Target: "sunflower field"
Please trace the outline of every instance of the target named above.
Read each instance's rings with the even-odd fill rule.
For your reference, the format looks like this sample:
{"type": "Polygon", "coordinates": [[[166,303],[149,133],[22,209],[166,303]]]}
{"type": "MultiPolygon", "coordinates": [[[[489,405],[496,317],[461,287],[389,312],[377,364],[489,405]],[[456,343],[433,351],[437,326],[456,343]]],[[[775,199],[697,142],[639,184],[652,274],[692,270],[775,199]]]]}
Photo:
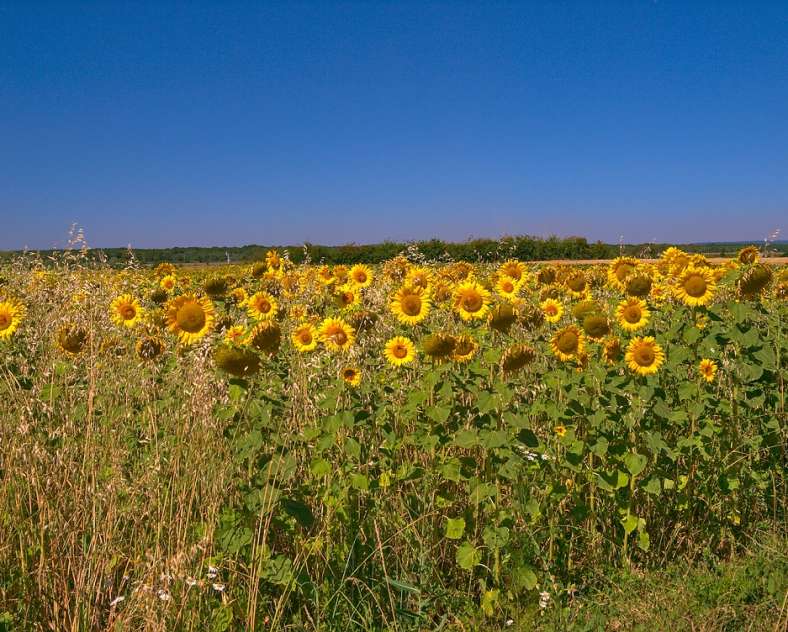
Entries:
{"type": "Polygon", "coordinates": [[[757,529],[784,529],[786,516],[786,396],[788,268],[772,265],[752,246],[721,264],[671,247],[657,260],[622,257],[601,265],[434,262],[410,252],[373,266],[294,263],[274,250],[255,265],[189,268],[167,264],[111,270],[74,249],[45,261],[25,254],[0,269],[0,628],[26,630],[476,630],[561,618],[602,568],[655,568],[672,559],[732,555],[757,529]]]}

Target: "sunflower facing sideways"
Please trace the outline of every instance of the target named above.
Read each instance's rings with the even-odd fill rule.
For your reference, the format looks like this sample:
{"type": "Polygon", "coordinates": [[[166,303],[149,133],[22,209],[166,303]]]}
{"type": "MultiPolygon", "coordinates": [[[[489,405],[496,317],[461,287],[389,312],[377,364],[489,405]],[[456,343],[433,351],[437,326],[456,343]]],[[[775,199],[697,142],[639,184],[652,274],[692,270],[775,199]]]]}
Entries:
{"type": "Polygon", "coordinates": [[[585,345],[585,337],[581,330],[575,325],[570,325],[556,332],[551,340],[550,345],[553,353],[562,361],[569,361],[578,356],[584,351],[585,345]]]}
{"type": "Polygon", "coordinates": [[[429,313],[431,305],[429,294],[422,289],[409,286],[402,286],[394,295],[390,304],[390,308],[392,312],[400,322],[410,325],[415,325],[423,321],[429,313]]]}
{"type": "Polygon", "coordinates": [[[468,334],[462,334],[456,337],[456,343],[451,357],[453,361],[460,363],[466,363],[472,360],[479,348],[478,342],[468,334]]]}
{"type": "Polygon", "coordinates": [[[677,284],[674,291],[677,297],[685,304],[689,306],[699,306],[706,305],[712,300],[716,287],[711,271],[707,268],[699,268],[692,266],[688,266],[677,279],[677,284]]]}
{"type": "Polygon", "coordinates": [[[318,331],[320,340],[329,351],[346,351],[355,342],[355,333],[352,327],[343,320],[335,318],[327,318],[322,322],[318,331]]]}
{"type": "Polygon", "coordinates": [[[138,300],[130,294],[123,294],[112,301],[109,309],[111,320],[117,325],[132,328],[139,324],[143,317],[144,312],[138,300]]]}
{"type": "Polygon", "coordinates": [[[650,317],[650,313],[646,303],[641,299],[634,297],[630,297],[619,304],[616,309],[616,316],[621,327],[628,331],[636,331],[646,326],[650,317]]]}
{"type": "Polygon", "coordinates": [[[625,357],[626,363],[632,371],[640,375],[645,376],[655,374],[663,363],[665,359],[665,354],[661,347],[652,336],[633,338],[628,345],[625,357]]]}
{"type": "Polygon", "coordinates": [[[318,333],[314,326],[308,323],[298,326],[291,334],[291,339],[298,352],[303,353],[312,351],[316,348],[318,339],[318,333]]]}
{"type": "Polygon", "coordinates": [[[478,283],[473,281],[467,281],[457,286],[454,292],[453,299],[454,309],[458,312],[461,318],[465,321],[485,318],[489,309],[490,301],[490,292],[478,283]]]}
{"type": "Polygon", "coordinates": [[[268,293],[264,291],[259,291],[247,299],[246,304],[247,313],[251,317],[257,320],[265,320],[273,318],[276,314],[278,305],[276,299],[268,293]]]}
{"type": "Polygon", "coordinates": [[[389,363],[394,366],[401,366],[413,362],[416,356],[416,351],[414,343],[408,338],[403,336],[395,336],[386,343],[384,349],[384,356],[389,363]]]}
{"type": "Polygon", "coordinates": [[[186,294],[170,300],[167,304],[166,311],[167,327],[172,333],[176,334],[180,342],[187,345],[193,344],[205,336],[212,330],[215,319],[214,305],[207,297],[199,297],[193,294],[186,294]]]}
{"type": "Polygon", "coordinates": [[[26,312],[26,308],[20,303],[15,300],[11,299],[0,302],[0,340],[6,340],[10,338],[18,328],[25,316],[26,312]]]}

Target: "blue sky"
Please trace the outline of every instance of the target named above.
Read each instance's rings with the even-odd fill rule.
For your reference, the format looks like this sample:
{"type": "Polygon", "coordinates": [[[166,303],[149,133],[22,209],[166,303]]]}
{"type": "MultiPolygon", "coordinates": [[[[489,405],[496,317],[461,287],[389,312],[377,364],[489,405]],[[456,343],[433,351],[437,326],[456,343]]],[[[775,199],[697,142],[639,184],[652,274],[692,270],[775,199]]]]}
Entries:
{"type": "Polygon", "coordinates": [[[615,242],[761,239],[778,227],[788,231],[788,2],[677,1],[472,3],[450,2],[281,3],[199,2],[0,2],[0,249],[64,245],[70,223],[79,222],[92,246],[136,246],[337,243],[515,234],[578,235],[615,242]]]}

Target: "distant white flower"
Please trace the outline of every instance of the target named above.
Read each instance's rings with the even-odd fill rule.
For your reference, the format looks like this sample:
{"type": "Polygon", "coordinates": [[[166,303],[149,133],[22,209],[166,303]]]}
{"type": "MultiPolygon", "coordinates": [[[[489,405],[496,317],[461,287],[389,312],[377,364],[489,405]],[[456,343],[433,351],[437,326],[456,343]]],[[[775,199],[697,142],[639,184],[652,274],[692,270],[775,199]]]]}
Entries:
{"type": "Polygon", "coordinates": [[[225,589],[225,585],[220,583],[213,583],[212,586],[213,589],[219,592],[223,592],[225,589]]]}
{"type": "Polygon", "coordinates": [[[112,607],[125,600],[125,596],[118,596],[110,602],[109,606],[112,607]]]}
{"type": "Polygon", "coordinates": [[[157,594],[158,598],[163,601],[168,601],[172,598],[168,591],[164,590],[165,589],[160,589],[157,594]]]}
{"type": "Polygon", "coordinates": [[[198,583],[196,579],[189,577],[187,577],[185,581],[186,581],[187,586],[191,587],[196,585],[198,583]]]}
{"type": "Polygon", "coordinates": [[[214,579],[218,574],[218,570],[216,567],[210,566],[209,567],[207,575],[208,579],[214,579]]]}
{"type": "Polygon", "coordinates": [[[550,601],[550,594],[545,591],[540,592],[540,596],[539,605],[540,609],[545,609],[548,605],[550,601]]]}

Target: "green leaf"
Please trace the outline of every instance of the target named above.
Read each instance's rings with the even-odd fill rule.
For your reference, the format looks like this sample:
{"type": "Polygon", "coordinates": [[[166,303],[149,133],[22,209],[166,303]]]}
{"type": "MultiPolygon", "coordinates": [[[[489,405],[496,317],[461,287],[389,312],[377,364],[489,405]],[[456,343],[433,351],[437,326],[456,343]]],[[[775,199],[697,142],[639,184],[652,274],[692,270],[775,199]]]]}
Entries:
{"type": "Polygon", "coordinates": [[[509,529],[506,527],[496,527],[488,526],[484,528],[483,539],[485,545],[494,550],[503,548],[509,542],[509,529]]]}
{"type": "Polygon", "coordinates": [[[298,500],[289,498],[280,500],[280,504],[286,513],[294,517],[298,522],[302,526],[307,529],[312,527],[315,521],[313,514],[309,506],[298,500]]]}
{"type": "Polygon", "coordinates": [[[512,571],[512,584],[515,590],[519,591],[524,590],[532,590],[537,587],[538,580],[536,574],[531,566],[524,564],[517,564],[512,571]]]}
{"type": "Polygon", "coordinates": [[[638,517],[630,513],[624,518],[621,521],[625,531],[628,534],[635,530],[638,525],[638,517]]]}
{"type": "Polygon", "coordinates": [[[600,487],[609,491],[613,491],[627,486],[629,479],[628,475],[620,470],[612,470],[614,471],[606,472],[596,473],[598,483],[600,487]]]}
{"type": "Polygon", "coordinates": [[[466,524],[464,518],[447,518],[447,520],[444,531],[445,537],[449,539],[460,539],[464,534],[466,524]]]}
{"type": "Polygon", "coordinates": [[[365,491],[369,489],[369,481],[366,475],[356,473],[351,476],[351,483],[352,487],[356,489],[361,491],[365,491]]]}
{"type": "Polygon", "coordinates": [[[283,586],[289,584],[293,577],[292,563],[290,559],[284,556],[280,555],[271,559],[266,562],[261,575],[262,579],[270,583],[283,586]]]}
{"type": "Polygon", "coordinates": [[[506,431],[500,430],[493,431],[487,430],[481,430],[479,434],[480,443],[484,447],[489,449],[502,447],[508,445],[509,441],[508,434],[506,431]]]}
{"type": "Polygon", "coordinates": [[[638,534],[638,547],[644,551],[648,551],[650,547],[650,539],[649,535],[645,529],[641,529],[638,534]]]}
{"type": "Polygon", "coordinates": [[[633,478],[642,472],[647,463],[647,458],[641,454],[635,453],[627,453],[623,459],[626,466],[633,478]]]}
{"type": "Polygon", "coordinates": [[[332,469],[331,464],[325,459],[321,458],[317,458],[312,460],[310,465],[310,469],[312,473],[315,477],[321,477],[326,475],[330,473],[332,469]]]}
{"type": "Polygon", "coordinates": [[[457,550],[456,555],[456,562],[462,569],[470,571],[474,569],[477,565],[481,563],[481,552],[469,542],[465,541],[457,550]]]}
{"type": "Polygon", "coordinates": [[[456,432],[454,439],[454,443],[461,448],[470,448],[478,444],[478,439],[476,429],[464,429],[456,432]]]}

